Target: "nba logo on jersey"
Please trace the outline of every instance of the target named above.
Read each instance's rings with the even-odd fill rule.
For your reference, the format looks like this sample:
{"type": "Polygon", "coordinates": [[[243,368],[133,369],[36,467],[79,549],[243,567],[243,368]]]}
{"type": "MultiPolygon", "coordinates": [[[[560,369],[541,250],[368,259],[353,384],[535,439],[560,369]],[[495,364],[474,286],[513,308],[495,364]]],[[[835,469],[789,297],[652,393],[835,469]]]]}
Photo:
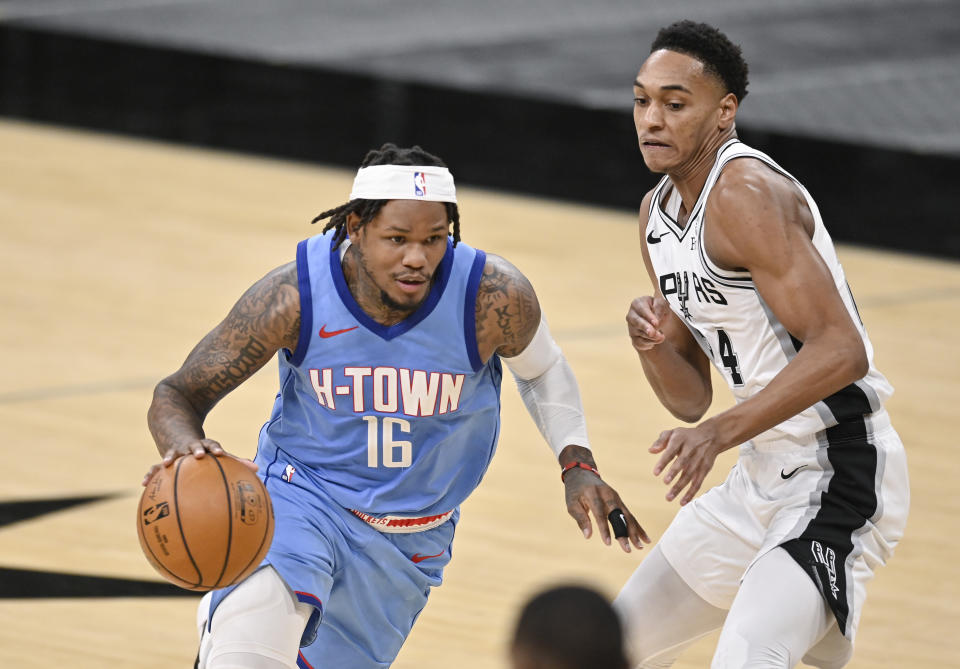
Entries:
{"type": "Polygon", "coordinates": [[[422,197],[426,195],[425,173],[421,172],[414,172],[414,180],[415,196],[422,197]]]}
{"type": "Polygon", "coordinates": [[[287,464],[284,469],[281,479],[286,482],[290,483],[294,474],[296,471],[295,467],[289,464],[287,464]]]}

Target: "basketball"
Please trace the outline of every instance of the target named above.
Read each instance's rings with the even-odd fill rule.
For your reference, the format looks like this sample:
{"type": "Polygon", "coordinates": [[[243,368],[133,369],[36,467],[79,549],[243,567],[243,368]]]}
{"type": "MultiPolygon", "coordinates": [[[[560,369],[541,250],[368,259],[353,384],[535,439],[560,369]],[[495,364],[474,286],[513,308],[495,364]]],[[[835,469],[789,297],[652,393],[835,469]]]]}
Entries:
{"type": "Polygon", "coordinates": [[[179,457],[171,466],[159,470],[148,483],[140,499],[137,515],[138,536],[144,555],[161,576],[172,583],[187,590],[206,591],[231,585],[240,581],[254,571],[267,553],[274,531],[273,509],[267,491],[258,476],[240,461],[230,456],[216,456],[209,454],[199,459],[191,455],[179,457]]]}

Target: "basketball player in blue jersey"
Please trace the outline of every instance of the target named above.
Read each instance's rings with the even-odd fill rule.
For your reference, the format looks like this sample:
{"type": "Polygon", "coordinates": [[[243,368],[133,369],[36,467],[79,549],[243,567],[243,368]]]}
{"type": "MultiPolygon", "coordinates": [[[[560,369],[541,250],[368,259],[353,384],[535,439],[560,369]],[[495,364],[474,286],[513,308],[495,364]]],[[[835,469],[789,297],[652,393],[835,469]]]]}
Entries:
{"type": "Polygon", "coordinates": [[[196,666],[206,669],[369,668],[390,666],[448,562],[460,505],[481,480],[494,453],[499,431],[499,397],[503,358],[514,375],[527,408],[559,460],[568,510],[588,538],[592,533],[591,513],[604,543],[610,544],[610,523],[623,551],[650,541],[613,489],[601,480],[589,448],[578,387],[569,366],[551,336],[530,282],[507,261],[459,242],[459,218],[453,177],[440,160],[416,147],[405,150],[389,144],[368,154],[356,176],[349,202],[319,215],[315,220],[330,219],[323,232],[298,244],[296,261],[275,270],[248,289],[226,318],[192,350],[180,370],[158,384],[147,420],[163,460],[146,475],[186,454],[223,453],[222,447],[203,433],[203,418],[218,401],[278,353],[280,389],[270,418],[261,430],[255,464],[273,500],[277,530],[262,568],[235,587],[214,591],[202,600],[197,618],[202,640],[196,666]]]}
{"type": "Polygon", "coordinates": [[[642,254],[654,293],[634,300],[627,315],[628,331],[646,376],[662,404],[683,422],[698,423],[712,402],[711,362],[738,400],[736,406],[690,427],[664,431],[649,449],[659,456],[652,470],[669,486],[666,498],[682,505],[677,517],[616,598],[640,667],[669,667],[686,646],[714,629],[722,629],[712,664],[713,669],[784,668],[803,662],[824,668],[842,667],[849,660],[868,582],[901,538],[910,501],[904,449],[882,405],[893,389],[872,364],[872,349],[816,204],[802,185],[764,154],[738,141],[734,118],[747,89],[747,69],[739,48],[713,27],[684,20],[660,31],[634,83],[634,121],[647,168],[666,175],[643,200],[640,217],[642,254]],[[718,453],[739,446],[739,460],[723,484],[695,498],[718,453]]]}

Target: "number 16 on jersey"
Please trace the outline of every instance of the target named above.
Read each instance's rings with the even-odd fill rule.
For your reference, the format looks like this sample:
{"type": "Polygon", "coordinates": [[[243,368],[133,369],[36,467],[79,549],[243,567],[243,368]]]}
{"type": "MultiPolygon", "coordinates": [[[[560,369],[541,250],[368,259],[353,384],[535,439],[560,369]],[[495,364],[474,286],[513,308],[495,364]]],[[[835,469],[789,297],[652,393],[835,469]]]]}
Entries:
{"type": "Polygon", "coordinates": [[[412,431],[409,421],[399,418],[368,415],[362,417],[367,424],[367,453],[368,467],[378,468],[380,460],[379,456],[382,450],[382,467],[409,467],[412,463],[412,445],[410,441],[395,438],[397,431],[408,434],[412,431]]]}

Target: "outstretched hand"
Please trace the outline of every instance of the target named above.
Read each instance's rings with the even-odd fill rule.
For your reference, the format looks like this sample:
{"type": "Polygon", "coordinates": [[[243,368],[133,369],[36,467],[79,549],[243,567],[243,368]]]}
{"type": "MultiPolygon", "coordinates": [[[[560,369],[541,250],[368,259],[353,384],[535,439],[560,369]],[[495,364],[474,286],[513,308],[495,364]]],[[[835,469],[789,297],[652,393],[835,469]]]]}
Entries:
{"type": "Polygon", "coordinates": [[[160,463],[152,465],[143,478],[142,485],[146,486],[155,473],[162,468],[171,466],[179,457],[192,454],[195,458],[203,458],[208,452],[214,455],[227,455],[240,461],[254,472],[258,471],[259,467],[253,461],[228,454],[217,441],[204,438],[192,441],[179,446],[168,449],[164,454],[160,463]]]}
{"type": "Polygon", "coordinates": [[[711,432],[702,425],[694,428],[677,428],[662,432],[648,452],[661,455],[653,469],[654,476],[658,476],[666,470],[663,480],[665,485],[674,484],[666,495],[667,501],[673,501],[686,487],[686,492],[680,500],[681,506],[689,503],[698,492],[705,478],[712,468],[717,456],[723,449],[717,445],[711,432]]]}
{"type": "Polygon", "coordinates": [[[631,552],[631,543],[638,549],[642,549],[644,543],[650,544],[649,537],[620,498],[619,494],[592,471],[581,469],[571,469],[564,477],[567,510],[576,521],[586,538],[591,538],[593,529],[590,514],[594,515],[603,544],[611,545],[610,521],[609,517],[612,512],[618,509],[622,512],[626,527],[626,535],[615,537],[624,552],[631,552]]]}

